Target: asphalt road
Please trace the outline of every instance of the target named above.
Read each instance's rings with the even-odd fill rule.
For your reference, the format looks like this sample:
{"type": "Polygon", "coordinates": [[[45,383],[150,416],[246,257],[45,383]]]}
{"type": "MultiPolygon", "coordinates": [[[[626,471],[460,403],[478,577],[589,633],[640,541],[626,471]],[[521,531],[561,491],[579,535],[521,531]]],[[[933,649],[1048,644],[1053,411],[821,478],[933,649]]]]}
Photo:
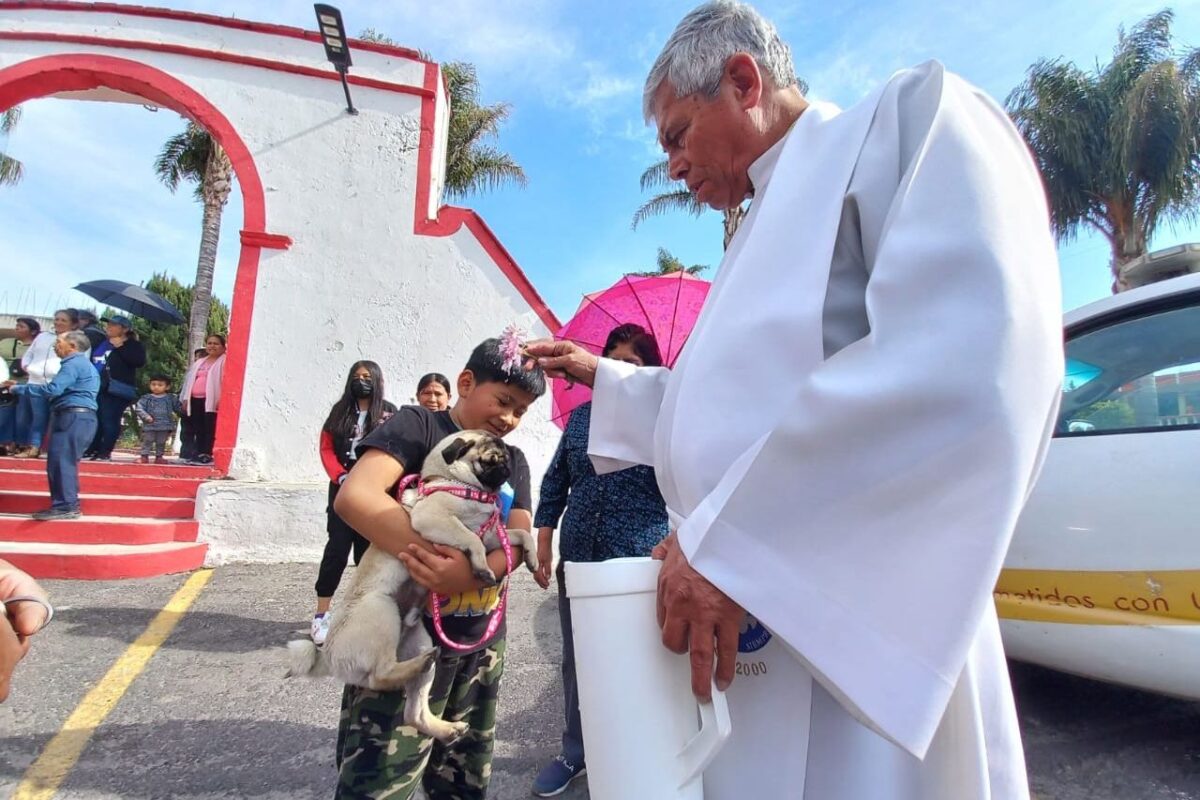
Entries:
{"type": "MultiPolygon", "coordinates": [[[[333,749],[340,689],[330,681],[284,680],[282,644],[307,629],[315,565],[223,566],[86,745],[56,796],[63,800],[100,800],[110,798],[330,798],[333,784],[333,749]]],[[[1200,800],[1200,705],[1117,688],[1015,664],[1013,670],[1034,792],[1040,800],[1200,800]]],[[[95,583],[47,582],[60,613],[19,670],[11,699],[0,708],[0,796],[9,797],[46,742],[58,731],[86,692],[99,680],[184,581],[185,575],[146,580],[95,583]]],[[[562,703],[557,687],[559,640],[554,596],[523,577],[515,583],[510,606],[509,648],[491,796],[503,800],[525,799],[535,770],[557,752],[562,703]]],[[[563,797],[586,798],[586,788],[579,784],[563,797]]]]}

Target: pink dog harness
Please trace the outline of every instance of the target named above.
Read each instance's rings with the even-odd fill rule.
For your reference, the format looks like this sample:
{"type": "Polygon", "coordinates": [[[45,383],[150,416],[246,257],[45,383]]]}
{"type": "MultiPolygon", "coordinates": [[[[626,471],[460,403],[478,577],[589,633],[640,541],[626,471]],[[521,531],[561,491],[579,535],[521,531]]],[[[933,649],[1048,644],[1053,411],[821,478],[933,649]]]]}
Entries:
{"type": "MultiPolygon", "coordinates": [[[[495,529],[506,558],[506,572],[511,573],[514,565],[512,550],[506,527],[500,517],[499,496],[464,484],[438,482],[428,486],[417,473],[403,478],[397,486],[397,499],[416,481],[418,494],[423,497],[439,492],[446,492],[463,499],[493,505],[493,512],[477,532],[481,539],[491,530],[495,529]]],[[[472,650],[495,635],[504,617],[507,601],[508,583],[504,582],[496,609],[492,613],[483,636],[473,643],[461,644],[450,639],[444,631],[441,612],[441,608],[451,598],[435,594],[431,606],[434,629],[439,639],[444,645],[460,652],[472,650]]]]}

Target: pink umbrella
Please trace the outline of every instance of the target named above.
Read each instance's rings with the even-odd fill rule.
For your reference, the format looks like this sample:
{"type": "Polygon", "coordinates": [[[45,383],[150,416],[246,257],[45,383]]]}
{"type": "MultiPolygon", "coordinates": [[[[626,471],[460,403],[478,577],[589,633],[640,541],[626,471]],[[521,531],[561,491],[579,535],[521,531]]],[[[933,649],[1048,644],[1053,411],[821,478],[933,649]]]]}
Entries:
{"type": "MultiPolygon", "coordinates": [[[[711,285],[708,281],[681,271],[663,276],[625,276],[608,289],[585,296],[575,315],[555,334],[555,338],[573,341],[599,356],[612,329],[622,324],[633,323],[640,325],[655,336],[666,366],[673,366],[694,326],[711,285]]],[[[566,381],[554,380],[552,390],[553,403],[552,420],[563,429],[572,410],[591,399],[591,390],[580,384],[568,385],[566,381]]]]}

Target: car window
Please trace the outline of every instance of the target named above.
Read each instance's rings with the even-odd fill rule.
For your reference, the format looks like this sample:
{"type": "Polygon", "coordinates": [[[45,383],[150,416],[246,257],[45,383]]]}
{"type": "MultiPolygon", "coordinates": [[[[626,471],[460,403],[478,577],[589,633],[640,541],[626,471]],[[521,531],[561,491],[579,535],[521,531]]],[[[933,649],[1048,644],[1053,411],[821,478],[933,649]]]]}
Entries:
{"type": "Polygon", "coordinates": [[[1200,427],[1200,304],[1120,320],[1068,340],[1062,404],[1056,435],[1066,436],[1200,427]]]}

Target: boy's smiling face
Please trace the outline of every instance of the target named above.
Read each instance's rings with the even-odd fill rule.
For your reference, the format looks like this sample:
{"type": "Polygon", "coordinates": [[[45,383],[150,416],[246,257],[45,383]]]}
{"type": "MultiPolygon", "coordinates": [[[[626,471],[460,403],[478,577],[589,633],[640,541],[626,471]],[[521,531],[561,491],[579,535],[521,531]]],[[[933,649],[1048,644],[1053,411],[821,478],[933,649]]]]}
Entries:
{"type": "Polygon", "coordinates": [[[473,373],[468,369],[460,374],[457,382],[458,400],[455,406],[459,424],[465,429],[482,430],[502,438],[517,428],[522,417],[537,397],[531,393],[515,385],[497,382],[477,382],[473,373]]]}

